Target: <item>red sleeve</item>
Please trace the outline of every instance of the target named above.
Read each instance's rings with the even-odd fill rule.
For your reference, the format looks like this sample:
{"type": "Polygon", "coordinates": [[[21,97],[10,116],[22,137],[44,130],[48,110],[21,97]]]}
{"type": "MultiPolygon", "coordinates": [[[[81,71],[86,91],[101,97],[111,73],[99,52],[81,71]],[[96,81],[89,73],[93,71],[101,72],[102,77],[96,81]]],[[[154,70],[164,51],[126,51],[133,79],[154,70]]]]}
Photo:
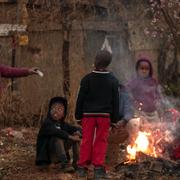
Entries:
{"type": "Polygon", "coordinates": [[[29,74],[29,70],[27,68],[23,68],[11,67],[3,65],[0,65],[0,73],[2,77],[8,77],[6,78],[17,77],[21,77],[28,76],[29,74]]]}

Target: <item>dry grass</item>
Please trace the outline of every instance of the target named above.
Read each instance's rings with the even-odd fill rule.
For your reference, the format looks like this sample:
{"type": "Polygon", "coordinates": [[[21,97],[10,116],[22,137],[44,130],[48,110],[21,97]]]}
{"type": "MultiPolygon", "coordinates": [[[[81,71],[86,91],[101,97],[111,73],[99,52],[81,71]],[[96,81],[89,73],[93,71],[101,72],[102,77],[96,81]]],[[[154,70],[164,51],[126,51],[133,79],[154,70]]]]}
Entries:
{"type": "MultiPolygon", "coordinates": [[[[0,123],[1,127],[35,127],[39,126],[46,115],[48,108],[48,100],[46,104],[43,103],[37,112],[38,113],[34,113],[33,109],[32,109],[27,101],[17,92],[11,92],[10,87],[10,85],[8,85],[0,96],[0,123]]],[[[74,112],[76,101],[76,96],[77,92],[73,91],[72,90],[72,94],[68,97],[67,96],[68,102],[68,114],[66,120],[68,122],[73,124],[77,124],[76,123],[74,116],[74,112]]]]}
{"type": "Polygon", "coordinates": [[[0,124],[5,127],[10,126],[21,126],[30,127],[35,126],[39,124],[43,116],[44,106],[41,107],[37,114],[34,114],[31,109],[32,108],[28,107],[28,102],[27,102],[16,92],[11,92],[10,89],[10,85],[6,85],[8,86],[6,87],[1,95],[0,100],[0,124]]]}

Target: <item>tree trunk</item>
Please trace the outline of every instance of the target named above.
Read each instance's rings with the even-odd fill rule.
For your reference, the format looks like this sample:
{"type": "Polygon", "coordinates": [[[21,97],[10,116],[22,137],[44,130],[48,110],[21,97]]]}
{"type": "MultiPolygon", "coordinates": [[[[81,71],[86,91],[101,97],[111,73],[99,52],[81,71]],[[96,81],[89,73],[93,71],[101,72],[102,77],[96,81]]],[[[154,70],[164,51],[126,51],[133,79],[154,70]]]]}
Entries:
{"type": "Polygon", "coordinates": [[[178,62],[179,56],[179,48],[171,42],[171,43],[166,40],[165,39],[160,50],[160,53],[158,59],[158,74],[160,83],[166,88],[164,89],[168,89],[168,94],[175,96],[179,96],[180,94],[178,86],[179,86],[180,82],[179,78],[178,78],[180,74],[179,71],[179,60],[178,62]],[[170,53],[173,54],[170,57],[170,53]],[[172,53],[171,52],[172,50],[172,53]]]}

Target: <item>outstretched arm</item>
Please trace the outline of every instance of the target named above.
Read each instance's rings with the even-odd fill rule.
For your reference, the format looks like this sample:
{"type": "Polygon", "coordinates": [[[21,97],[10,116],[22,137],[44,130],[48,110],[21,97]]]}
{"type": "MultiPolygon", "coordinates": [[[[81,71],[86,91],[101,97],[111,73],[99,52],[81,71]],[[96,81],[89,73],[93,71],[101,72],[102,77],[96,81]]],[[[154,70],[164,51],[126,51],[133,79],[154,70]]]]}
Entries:
{"type": "Polygon", "coordinates": [[[30,68],[32,69],[24,68],[10,67],[11,66],[0,65],[0,70],[1,76],[6,78],[17,77],[23,77],[34,74],[38,74],[36,72],[36,68],[30,68]]]}

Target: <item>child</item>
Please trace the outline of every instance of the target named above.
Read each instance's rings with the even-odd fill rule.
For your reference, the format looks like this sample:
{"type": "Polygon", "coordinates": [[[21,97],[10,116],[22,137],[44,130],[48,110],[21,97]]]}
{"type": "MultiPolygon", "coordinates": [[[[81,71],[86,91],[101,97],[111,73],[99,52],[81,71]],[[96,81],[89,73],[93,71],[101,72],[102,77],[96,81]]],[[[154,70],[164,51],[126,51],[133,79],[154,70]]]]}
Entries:
{"type": "Polygon", "coordinates": [[[148,114],[150,114],[156,112],[157,108],[157,101],[159,100],[160,96],[160,95],[158,91],[158,84],[156,80],[152,77],[153,73],[152,66],[150,61],[146,59],[139,59],[136,64],[136,67],[137,77],[128,83],[127,87],[131,94],[134,101],[134,106],[136,110],[144,112],[148,114]]]}
{"type": "Polygon", "coordinates": [[[155,127],[152,125],[158,125],[156,124],[160,122],[159,111],[159,105],[162,104],[161,98],[159,90],[159,85],[157,81],[153,78],[153,70],[151,62],[147,59],[143,58],[137,61],[136,66],[136,72],[137,74],[135,78],[128,82],[127,87],[127,89],[131,97],[132,103],[133,104],[134,114],[135,118],[132,118],[127,124],[127,130],[129,134],[129,141],[132,141],[140,129],[141,128],[151,128],[155,127]],[[136,117],[140,117],[141,118],[136,118],[136,117]]]}
{"type": "Polygon", "coordinates": [[[134,134],[136,130],[137,131],[139,126],[143,125],[144,122],[149,123],[159,122],[160,120],[158,113],[158,104],[160,104],[161,100],[159,90],[159,85],[157,81],[152,77],[153,73],[153,71],[151,63],[148,59],[139,59],[136,64],[136,68],[137,76],[127,84],[127,88],[132,99],[135,113],[138,117],[142,117],[141,118],[140,122],[139,119],[133,119],[128,122],[127,127],[129,134],[134,134]]]}
{"type": "Polygon", "coordinates": [[[82,135],[83,133],[82,142],[80,148],[80,158],[78,162],[79,167],[77,172],[79,177],[87,177],[87,169],[88,165],[93,164],[94,166],[94,172],[95,178],[102,178],[107,177],[104,166],[105,154],[106,156],[107,142],[108,135],[109,133],[110,121],[114,123],[119,119],[119,101],[118,84],[118,80],[106,69],[111,62],[112,57],[110,53],[106,50],[102,50],[97,53],[94,64],[95,70],[88,74],[81,80],[80,89],[77,100],[75,116],[77,120],[82,120],[82,135]]]}
{"type": "MultiPolygon", "coordinates": [[[[13,67],[2,65],[0,65],[0,78],[3,77],[7,78],[11,78],[24,77],[29,75],[38,74],[36,70],[38,69],[36,68],[21,68],[13,67]]],[[[1,83],[0,84],[0,93],[3,89],[3,87],[1,83]]]]}
{"type": "Polygon", "coordinates": [[[67,101],[65,98],[61,97],[55,97],[50,100],[49,106],[49,110],[47,116],[42,125],[39,131],[38,138],[37,137],[36,159],[36,165],[40,166],[49,165],[52,163],[61,163],[61,168],[65,171],[70,172],[68,171],[72,171],[72,166],[71,168],[67,167],[68,157],[67,157],[69,148],[68,150],[69,145],[72,145],[73,155],[73,161],[72,165],[75,169],[76,168],[76,164],[79,156],[78,153],[78,143],[80,140],[81,133],[81,129],[71,125],[65,122],[65,118],[67,113],[67,101]]]}

